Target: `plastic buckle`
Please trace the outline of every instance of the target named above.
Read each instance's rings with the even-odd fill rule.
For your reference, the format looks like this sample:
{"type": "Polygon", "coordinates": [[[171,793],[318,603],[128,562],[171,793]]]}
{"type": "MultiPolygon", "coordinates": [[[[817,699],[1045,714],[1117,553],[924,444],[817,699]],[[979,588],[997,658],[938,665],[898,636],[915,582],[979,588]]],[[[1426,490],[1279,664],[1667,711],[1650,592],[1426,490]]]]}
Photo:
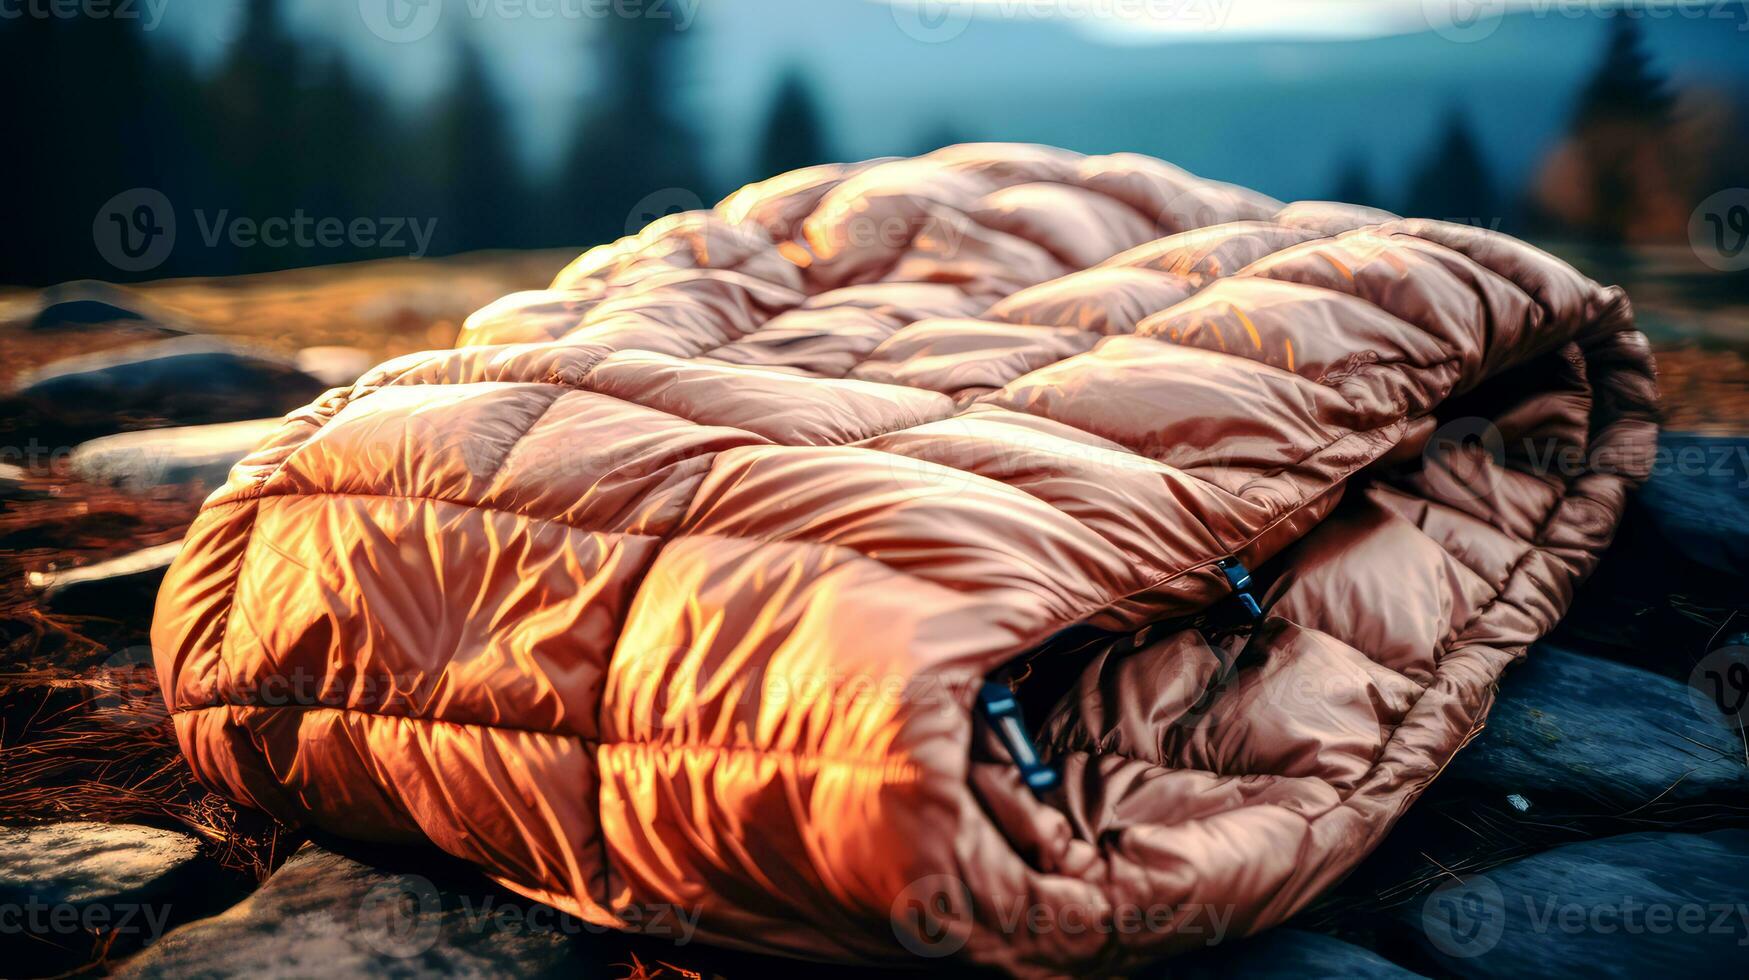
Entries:
{"type": "Polygon", "coordinates": [[[1263,618],[1263,611],[1258,601],[1250,592],[1251,582],[1251,573],[1236,557],[1227,557],[1219,560],[1217,564],[1222,570],[1232,590],[1232,597],[1244,611],[1247,621],[1254,623],[1263,618]]]}
{"type": "Polygon", "coordinates": [[[1026,729],[1018,700],[1005,685],[986,681],[979,691],[979,704],[994,731],[1005,746],[1020,772],[1024,782],[1037,797],[1056,787],[1060,781],[1058,773],[1042,761],[1026,729]]]}

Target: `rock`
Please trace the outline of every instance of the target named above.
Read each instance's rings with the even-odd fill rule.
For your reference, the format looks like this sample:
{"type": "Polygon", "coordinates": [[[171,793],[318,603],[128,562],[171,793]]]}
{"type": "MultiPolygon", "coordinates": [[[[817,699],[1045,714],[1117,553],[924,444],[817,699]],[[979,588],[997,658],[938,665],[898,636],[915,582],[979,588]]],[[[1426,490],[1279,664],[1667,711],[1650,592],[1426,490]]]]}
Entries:
{"type": "Polygon", "coordinates": [[[1653,475],[1637,497],[1637,504],[1657,527],[1662,541],[1698,562],[1736,577],[1749,573],[1749,437],[1712,437],[1690,433],[1662,432],[1653,475]]]}
{"type": "Polygon", "coordinates": [[[325,389],[323,384],[276,355],[217,338],[189,336],[133,345],[59,361],[19,377],[12,395],[66,427],[99,426],[113,430],[120,415],[131,414],[191,423],[245,420],[280,414],[308,402],[325,389]]]}
{"type": "Polygon", "coordinates": [[[1191,980],[1244,977],[1248,980],[1298,980],[1305,977],[1342,977],[1360,980],[1409,980],[1421,976],[1371,951],[1327,935],[1282,927],[1251,938],[1229,941],[1211,949],[1189,953],[1141,974],[1174,980],[1191,980]]]}
{"type": "MultiPolygon", "coordinates": [[[[1647,670],[1543,644],[1505,672],[1485,729],[1457,755],[1373,853],[1308,911],[1305,921],[1318,929],[1365,932],[1373,928],[1380,907],[1407,900],[1448,873],[1514,860],[1546,848],[1678,821],[1720,820],[1749,806],[1749,768],[1745,768],[1742,736],[1720,716],[1691,699],[1687,685],[1647,670]]],[[[1389,954],[1388,935],[1369,940],[1389,954]]]]}
{"type": "Polygon", "coordinates": [[[1632,498],[1611,546],[1550,637],[1562,647],[1595,653],[1686,682],[1723,622],[1749,595],[1749,437],[1725,438],[1663,432],[1649,482],[1632,498]]]}
{"type": "Polygon", "coordinates": [[[69,822],[23,827],[0,827],[0,908],[12,914],[0,922],[0,945],[7,975],[38,975],[71,969],[89,962],[106,949],[122,951],[156,940],[174,921],[209,909],[205,901],[188,908],[183,896],[191,892],[211,898],[215,882],[212,865],[200,858],[198,841],[185,834],[141,826],[82,822],[69,822]]]}
{"type": "Polygon", "coordinates": [[[182,334],[190,332],[186,317],[148,298],[139,291],[96,280],[76,280],[48,287],[41,291],[39,308],[31,324],[38,329],[129,320],[142,321],[166,333],[182,334]]]}
{"type": "Polygon", "coordinates": [[[1702,713],[1691,700],[1687,685],[1642,669],[1541,644],[1503,676],[1498,697],[1482,733],[1453,760],[1439,779],[1440,793],[1459,792],[1503,802],[1533,822],[1553,813],[1621,814],[1632,810],[1642,817],[1697,801],[1749,802],[1749,775],[1740,734],[1719,715],[1702,713]],[[1524,806],[1509,799],[1519,795],[1524,806]]]}
{"type": "Polygon", "coordinates": [[[210,488],[223,484],[232,466],[258,446],[283,423],[278,417],[207,425],[164,428],[114,434],[90,440],[76,447],[68,460],[73,473],[83,480],[137,491],[162,486],[198,483],[210,488]]]}
{"type": "Polygon", "coordinates": [[[67,822],[23,827],[0,827],[0,894],[9,902],[20,902],[33,895],[41,901],[78,903],[109,900],[144,893],[198,857],[199,843],[187,834],[141,826],[82,822],[67,822]]]}
{"type": "Polygon", "coordinates": [[[302,349],[295,355],[294,362],[297,368],[331,387],[349,386],[378,361],[367,351],[355,347],[339,346],[315,346],[302,349]]]}
{"type": "Polygon", "coordinates": [[[27,573],[27,585],[41,593],[41,601],[57,611],[98,613],[114,617],[132,610],[141,611],[148,617],[159,585],[168,567],[180,550],[183,542],[178,541],[148,548],[117,558],[65,570],[27,573]]]}
{"type": "Polygon", "coordinates": [[[1462,976],[1534,975],[1554,978],[1738,976],[1749,944],[1749,830],[1725,830],[1707,834],[1639,833],[1567,845],[1441,885],[1399,913],[1439,971],[1462,976]]]}
{"type": "Polygon", "coordinates": [[[604,930],[518,898],[474,875],[471,890],[458,890],[446,875],[422,865],[420,872],[381,870],[313,844],[304,845],[252,895],[223,914],[178,928],[116,970],[116,975],[130,977],[239,976],[516,976],[521,977],[594,975],[603,967],[584,956],[590,938],[604,930]]]}

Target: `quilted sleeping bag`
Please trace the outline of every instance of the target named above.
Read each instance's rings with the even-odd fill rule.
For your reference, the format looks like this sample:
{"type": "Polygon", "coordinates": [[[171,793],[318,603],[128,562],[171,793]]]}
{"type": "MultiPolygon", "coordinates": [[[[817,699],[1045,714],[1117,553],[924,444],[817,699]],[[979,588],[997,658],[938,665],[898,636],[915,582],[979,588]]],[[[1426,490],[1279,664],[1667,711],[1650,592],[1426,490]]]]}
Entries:
{"type": "Polygon", "coordinates": [[[1353,867],[1483,723],[1498,676],[1562,615],[1652,461],[1656,399],[1651,359],[1626,300],[1537,249],[1488,230],[1331,203],[1283,203],[1136,155],[1089,156],[1032,146],[972,144],[909,159],[817,167],[780,176],[581,256],[546,290],[509,296],[470,317],[455,348],[398,357],[291,415],[206,503],[159,595],[152,643],[181,748],[205,784],[276,817],[365,840],[432,843],[523,893],[600,924],[657,931],[680,914],[711,942],[818,959],[883,963],[950,954],[1022,974],[1120,972],[1149,959],[1280,923],[1353,867]],[[1029,726],[1009,724],[986,683],[1025,708],[1029,726]]]}

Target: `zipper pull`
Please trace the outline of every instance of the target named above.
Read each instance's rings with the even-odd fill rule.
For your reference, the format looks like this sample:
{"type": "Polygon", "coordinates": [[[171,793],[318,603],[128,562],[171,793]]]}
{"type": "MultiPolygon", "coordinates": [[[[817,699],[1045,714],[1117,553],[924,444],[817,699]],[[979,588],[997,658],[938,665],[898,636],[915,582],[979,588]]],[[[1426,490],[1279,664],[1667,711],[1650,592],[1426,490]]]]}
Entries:
{"type": "Polygon", "coordinates": [[[1018,700],[1006,686],[998,683],[985,682],[979,691],[979,705],[993,729],[1004,744],[1021,774],[1023,782],[1039,797],[1057,786],[1060,780],[1058,773],[1042,761],[1025,727],[1018,700]]]}
{"type": "Polygon", "coordinates": [[[1217,564],[1223,572],[1232,591],[1232,597],[1244,612],[1248,622],[1255,623],[1263,618],[1263,611],[1258,601],[1251,593],[1251,572],[1235,557],[1230,556],[1220,559],[1217,564]]]}

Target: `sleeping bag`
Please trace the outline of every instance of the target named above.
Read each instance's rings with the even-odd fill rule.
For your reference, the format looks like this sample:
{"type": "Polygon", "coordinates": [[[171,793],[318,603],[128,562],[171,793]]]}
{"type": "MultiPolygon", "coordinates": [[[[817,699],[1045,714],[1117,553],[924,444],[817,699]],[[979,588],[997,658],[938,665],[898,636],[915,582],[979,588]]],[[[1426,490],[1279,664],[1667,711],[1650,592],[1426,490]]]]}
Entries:
{"type": "Polygon", "coordinates": [[[510,295],[470,317],[455,348],[398,357],[294,413],[206,502],[160,592],[152,635],[157,669],[184,754],[207,786],[284,820],[363,840],[425,843],[469,861],[514,890],[605,926],[658,931],[680,911],[706,941],[811,959],[876,963],[952,955],[1019,974],[1106,973],[1281,922],[1353,868],[1483,723],[1499,676],[1561,617],[1650,466],[1656,427],[1652,361],[1626,299],[1533,247],[1487,229],[1332,203],[1286,204],[1130,153],[1095,157],[1028,145],[966,145],[913,158],[816,167],[776,177],[582,255],[545,290],[510,295]]]}

